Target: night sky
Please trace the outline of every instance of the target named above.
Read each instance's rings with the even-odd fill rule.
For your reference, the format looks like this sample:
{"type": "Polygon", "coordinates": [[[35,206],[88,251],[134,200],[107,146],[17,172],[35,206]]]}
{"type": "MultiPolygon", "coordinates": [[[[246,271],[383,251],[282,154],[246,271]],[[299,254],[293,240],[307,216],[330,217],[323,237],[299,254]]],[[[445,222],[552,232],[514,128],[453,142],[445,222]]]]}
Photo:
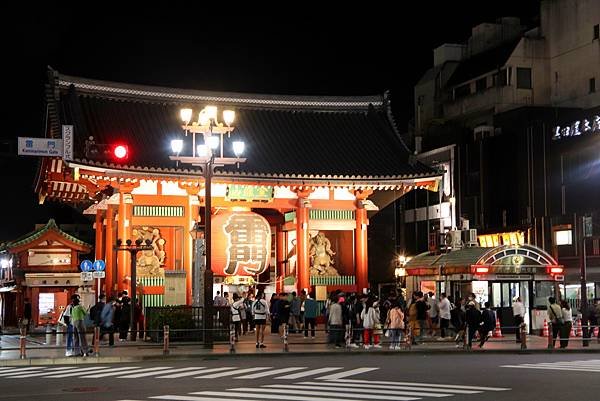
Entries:
{"type": "Polygon", "coordinates": [[[75,8],[30,5],[30,9],[4,12],[3,27],[4,105],[0,170],[2,175],[4,216],[0,229],[0,243],[33,230],[35,223],[44,223],[53,216],[59,224],[87,221],[71,207],[49,202],[40,207],[33,191],[33,180],[37,157],[16,157],[16,137],[21,136],[43,137],[44,125],[44,88],[47,65],[65,74],[92,78],[146,84],[212,90],[309,95],[369,95],[391,90],[393,108],[400,128],[404,131],[412,116],[413,86],[433,62],[433,48],[448,42],[460,43],[467,39],[473,25],[505,16],[518,16],[527,27],[538,23],[539,1],[525,0],[515,2],[499,1],[447,1],[387,2],[381,6],[371,6],[374,2],[345,2],[336,8],[324,9],[322,4],[298,3],[285,9],[281,5],[263,9],[242,9],[232,1],[227,10],[197,10],[175,7],[167,9],[168,1],[161,8],[145,5],[135,10],[112,9],[103,3],[103,8],[75,8]]]}

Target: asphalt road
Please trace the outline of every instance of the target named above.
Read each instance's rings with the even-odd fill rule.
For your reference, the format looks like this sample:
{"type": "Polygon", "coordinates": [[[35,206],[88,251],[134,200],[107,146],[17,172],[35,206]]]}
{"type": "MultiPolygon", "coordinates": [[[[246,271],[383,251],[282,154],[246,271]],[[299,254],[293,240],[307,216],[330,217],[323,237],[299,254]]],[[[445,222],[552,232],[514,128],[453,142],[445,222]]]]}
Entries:
{"type": "Polygon", "coordinates": [[[558,355],[542,354],[520,355],[497,354],[423,355],[335,355],[325,354],[320,356],[230,357],[199,358],[189,360],[127,364],[30,367],[0,367],[0,399],[7,401],[27,400],[88,401],[128,401],[173,400],[184,401],[265,400],[322,401],[345,400],[455,400],[561,400],[600,401],[600,354],[570,354],[558,355]]]}

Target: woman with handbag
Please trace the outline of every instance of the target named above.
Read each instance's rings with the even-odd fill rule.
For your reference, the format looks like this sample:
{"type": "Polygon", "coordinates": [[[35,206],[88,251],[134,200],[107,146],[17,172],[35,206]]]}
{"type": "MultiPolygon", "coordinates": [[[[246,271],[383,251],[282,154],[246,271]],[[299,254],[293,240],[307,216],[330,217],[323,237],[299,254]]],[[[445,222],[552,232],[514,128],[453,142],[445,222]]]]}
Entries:
{"type": "Polygon", "coordinates": [[[380,334],[383,334],[379,315],[378,302],[374,302],[370,297],[361,313],[361,319],[363,320],[364,336],[364,348],[367,349],[371,348],[371,336],[373,339],[373,348],[381,348],[380,341],[380,334]]]}
{"type": "Polygon", "coordinates": [[[391,342],[389,348],[391,350],[399,350],[402,333],[405,327],[404,320],[404,314],[399,304],[395,303],[389,311],[386,321],[386,336],[391,336],[391,342]]]}

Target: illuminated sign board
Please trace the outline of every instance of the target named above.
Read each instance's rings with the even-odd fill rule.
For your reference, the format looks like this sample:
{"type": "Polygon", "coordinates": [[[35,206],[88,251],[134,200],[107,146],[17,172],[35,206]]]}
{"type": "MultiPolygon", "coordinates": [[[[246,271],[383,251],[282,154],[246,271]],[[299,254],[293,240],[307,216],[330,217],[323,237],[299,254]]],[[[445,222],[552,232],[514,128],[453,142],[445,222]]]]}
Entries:
{"type": "Polygon", "coordinates": [[[558,126],[554,127],[552,140],[556,140],[564,138],[590,134],[600,134],[600,115],[596,115],[592,117],[593,118],[574,121],[571,125],[563,126],[558,126]]]}
{"type": "Polygon", "coordinates": [[[227,188],[225,199],[228,201],[238,201],[261,202],[269,202],[273,200],[274,190],[272,186],[257,186],[234,184],[229,184],[227,188]]]}
{"type": "Polygon", "coordinates": [[[253,276],[262,273],[268,269],[271,256],[271,230],[268,221],[260,215],[252,212],[228,212],[218,214],[212,218],[212,242],[214,251],[212,259],[212,268],[216,275],[229,276],[253,276]]]}

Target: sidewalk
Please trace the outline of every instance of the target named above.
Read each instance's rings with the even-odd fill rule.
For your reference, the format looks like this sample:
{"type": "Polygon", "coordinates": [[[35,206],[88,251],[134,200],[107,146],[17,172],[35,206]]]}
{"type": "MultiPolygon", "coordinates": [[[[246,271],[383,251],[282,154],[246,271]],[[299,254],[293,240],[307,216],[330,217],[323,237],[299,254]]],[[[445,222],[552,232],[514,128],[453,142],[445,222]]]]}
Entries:
{"type": "MultiPolygon", "coordinates": [[[[148,360],[183,359],[214,357],[277,355],[345,354],[349,355],[359,353],[393,354],[420,353],[426,354],[457,353],[587,353],[600,353],[600,345],[596,339],[591,340],[589,347],[582,347],[581,338],[571,338],[567,349],[547,350],[547,338],[536,336],[528,336],[527,350],[522,351],[519,344],[515,342],[514,335],[508,335],[502,338],[492,338],[480,349],[475,341],[471,352],[457,347],[451,338],[442,341],[434,338],[425,338],[425,342],[419,345],[413,345],[410,350],[390,350],[387,343],[389,338],[382,336],[383,347],[379,349],[347,348],[336,348],[326,343],[326,333],[319,330],[315,339],[305,338],[300,334],[290,334],[288,340],[288,352],[284,351],[283,341],[278,335],[265,333],[265,343],[268,348],[260,349],[255,348],[254,333],[243,335],[235,345],[235,352],[230,352],[230,345],[226,343],[215,343],[213,349],[205,349],[202,344],[178,342],[170,345],[168,355],[163,355],[163,345],[139,340],[135,342],[116,342],[114,347],[101,346],[99,356],[79,357],[65,357],[65,346],[55,346],[55,335],[50,338],[52,342],[48,345],[44,343],[45,336],[35,335],[27,338],[26,359],[20,359],[18,335],[2,335],[0,343],[0,366],[105,363],[130,362],[148,360]]],[[[91,335],[88,342],[91,344],[91,335]]]]}

